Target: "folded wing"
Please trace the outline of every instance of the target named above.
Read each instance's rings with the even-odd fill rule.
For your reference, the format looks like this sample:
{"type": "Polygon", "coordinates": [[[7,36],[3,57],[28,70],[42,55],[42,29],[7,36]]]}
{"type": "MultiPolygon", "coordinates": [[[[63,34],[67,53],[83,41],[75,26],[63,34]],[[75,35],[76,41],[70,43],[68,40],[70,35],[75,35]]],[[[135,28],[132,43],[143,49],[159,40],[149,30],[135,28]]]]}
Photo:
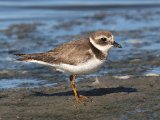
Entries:
{"type": "Polygon", "coordinates": [[[82,63],[87,61],[88,59],[92,57],[92,55],[89,50],[90,49],[87,38],[86,40],[81,40],[75,41],[68,43],[62,45],[54,49],[44,53],[25,54],[17,54],[15,55],[22,57],[17,60],[24,61],[30,61],[35,60],[49,63],[54,64],[64,63],[68,64],[75,65],[78,63],[82,63]]]}

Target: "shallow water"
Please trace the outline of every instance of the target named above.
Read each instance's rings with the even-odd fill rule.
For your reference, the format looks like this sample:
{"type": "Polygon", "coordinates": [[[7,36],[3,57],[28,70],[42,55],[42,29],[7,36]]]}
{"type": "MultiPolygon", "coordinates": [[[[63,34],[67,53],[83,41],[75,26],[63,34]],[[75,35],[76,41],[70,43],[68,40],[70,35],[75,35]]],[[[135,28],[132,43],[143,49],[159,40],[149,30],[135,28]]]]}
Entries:
{"type": "Polygon", "coordinates": [[[1,79],[0,82],[0,89],[5,89],[9,88],[7,89],[12,88],[28,88],[43,87],[49,87],[57,85],[55,84],[57,83],[53,84],[55,83],[51,83],[45,80],[41,80],[31,79],[1,79]]]}
{"type": "Polygon", "coordinates": [[[93,4],[88,0],[86,6],[84,6],[85,2],[75,1],[54,2],[50,0],[37,2],[33,1],[24,2],[17,0],[14,1],[7,0],[3,1],[0,1],[0,62],[0,86],[8,88],[4,83],[4,81],[14,81],[21,84],[20,80],[25,82],[26,80],[30,81],[45,80],[49,80],[46,84],[59,83],[64,80],[68,80],[68,75],[60,73],[41,65],[17,62],[14,53],[23,53],[42,52],[47,51],[61,44],[81,37],[79,35],[88,35],[90,32],[101,29],[106,29],[113,32],[115,39],[124,47],[121,49],[112,49],[108,60],[102,69],[90,75],[79,77],[80,80],[85,78],[99,76],[125,76],[129,75],[136,76],[140,76],[153,69],[152,73],[155,73],[154,69],[160,73],[160,46],[160,26],[159,22],[160,16],[160,5],[159,1],[126,1],[115,1],[107,3],[103,0],[97,1],[93,4]],[[131,4],[130,7],[122,6],[126,4],[131,4]],[[79,5],[77,9],[75,9],[75,5],[79,5]],[[65,5],[70,7],[62,7],[65,5]]]}

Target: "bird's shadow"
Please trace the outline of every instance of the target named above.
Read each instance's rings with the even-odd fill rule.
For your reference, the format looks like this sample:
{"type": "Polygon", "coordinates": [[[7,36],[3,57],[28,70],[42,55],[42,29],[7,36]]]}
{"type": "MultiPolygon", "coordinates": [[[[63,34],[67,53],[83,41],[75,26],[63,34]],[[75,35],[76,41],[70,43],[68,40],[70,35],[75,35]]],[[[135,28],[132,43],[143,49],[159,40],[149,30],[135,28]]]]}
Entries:
{"type": "MultiPolygon", "coordinates": [[[[97,88],[90,90],[81,90],[80,89],[79,94],[87,96],[100,96],[108,94],[115,93],[123,92],[128,93],[137,92],[137,89],[135,88],[121,87],[118,87],[114,88],[97,88]]],[[[41,92],[34,92],[33,94],[36,96],[71,96],[73,95],[73,91],[68,91],[64,92],[61,92],[49,94],[41,92]]]]}

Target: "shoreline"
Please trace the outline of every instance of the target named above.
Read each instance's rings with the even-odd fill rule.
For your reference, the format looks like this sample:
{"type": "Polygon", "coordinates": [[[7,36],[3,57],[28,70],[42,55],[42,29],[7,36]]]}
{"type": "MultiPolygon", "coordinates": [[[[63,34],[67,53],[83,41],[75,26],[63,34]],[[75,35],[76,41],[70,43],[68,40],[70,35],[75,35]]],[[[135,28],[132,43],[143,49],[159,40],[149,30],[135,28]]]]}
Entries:
{"type": "Polygon", "coordinates": [[[31,9],[35,10],[34,9],[50,10],[54,9],[52,10],[77,10],[81,11],[90,10],[95,10],[99,9],[97,10],[113,9],[132,9],[139,8],[143,9],[148,8],[158,8],[160,7],[160,3],[153,3],[149,4],[151,3],[146,4],[142,3],[142,4],[137,3],[131,4],[133,3],[122,4],[118,4],[119,3],[115,4],[92,4],[82,5],[84,4],[80,5],[79,4],[63,5],[45,5],[47,6],[43,5],[45,6],[40,5],[38,6],[34,5],[26,6],[11,6],[3,5],[2,8],[19,9],[31,9]]]}

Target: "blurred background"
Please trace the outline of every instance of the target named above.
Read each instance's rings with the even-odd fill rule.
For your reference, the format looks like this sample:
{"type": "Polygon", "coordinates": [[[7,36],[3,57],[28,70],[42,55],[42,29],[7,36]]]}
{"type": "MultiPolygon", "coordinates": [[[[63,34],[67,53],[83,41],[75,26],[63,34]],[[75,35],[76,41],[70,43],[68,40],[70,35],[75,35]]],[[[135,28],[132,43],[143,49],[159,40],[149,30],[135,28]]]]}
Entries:
{"type": "Polygon", "coordinates": [[[45,66],[34,64],[17,62],[16,59],[15,53],[21,53],[44,52],[54,48],[59,45],[88,35],[92,32],[98,30],[109,30],[114,34],[115,38],[123,47],[122,49],[115,48],[111,50],[109,58],[104,67],[95,73],[85,76],[81,76],[78,80],[84,80],[88,78],[95,78],[95,76],[112,76],[110,77],[121,76],[131,77],[138,76],[160,76],[160,0],[114,0],[110,1],[104,0],[0,0],[0,89],[11,88],[31,87],[48,86],[53,86],[66,81],[68,75],[57,72],[45,66]]]}

